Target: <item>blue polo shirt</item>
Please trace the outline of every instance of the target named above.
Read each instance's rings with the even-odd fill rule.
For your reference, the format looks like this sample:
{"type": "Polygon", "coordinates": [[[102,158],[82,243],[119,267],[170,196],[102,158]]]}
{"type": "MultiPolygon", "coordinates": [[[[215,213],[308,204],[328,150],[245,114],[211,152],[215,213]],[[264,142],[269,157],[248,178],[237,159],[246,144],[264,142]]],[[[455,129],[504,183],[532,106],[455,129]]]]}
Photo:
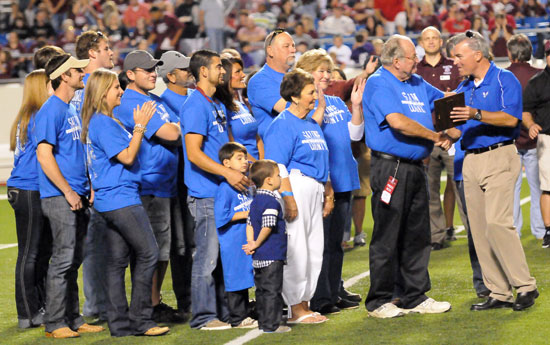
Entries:
{"type": "Polygon", "coordinates": [[[443,92],[434,87],[419,76],[414,74],[407,80],[403,82],[396,78],[393,74],[382,66],[367,81],[363,96],[363,109],[365,120],[365,135],[367,146],[373,150],[412,160],[420,160],[426,158],[433,149],[433,142],[429,140],[405,135],[390,127],[386,119],[387,114],[400,113],[429,129],[434,130],[432,119],[433,102],[444,96],[443,92]]]}
{"type": "Polygon", "coordinates": [[[463,139],[459,139],[454,145],[455,149],[454,162],[454,181],[462,181],[463,179],[462,173],[463,165],[465,154],[464,150],[461,147],[461,140],[463,139]]]}
{"type": "Polygon", "coordinates": [[[235,112],[228,110],[228,126],[231,130],[235,142],[240,143],[246,147],[248,153],[256,159],[259,159],[259,153],[257,145],[257,137],[259,124],[244,103],[238,101],[234,101],[238,104],[239,110],[235,112]]]}
{"type": "Polygon", "coordinates": [[[254,281],[252,261],[252,256],[248,255],[242,250],[242,246],[247,243],[246,228],[246,218],[236,221],[231,221],[236,212],[249,211],[252,200],[248,193],[242,193],[237,191],[229,184],[225,181],[222,181],[218,188],[214,203],[214,213],[220,248],[220,254],[222,262],[225,287],[226,291],[240,291],[254,286],[254,281]]]}
{"type": "Polygon", "coordinates": [[[103,114],[97,113],[91,117],[88,129],[88,135],[86,148],[89,165],[89,174],[95,194],[94,208],[101,212],[106,212],[129,206],[142,204],[139,196],[140,174],[140,165],[137,158],[130,168],[120,162],[115,157],[129,146],[132,135],[113,119],[103,114]]]}
{"type": "Polygon", "coordinates": [[[39,191],[38,172],[39,168],[36,153],[37,144],[33,132],[35,125],[35,114],[33,114],[29,121],[27,129],[27,139],[24,145],[21,144],[20,137],[20,128],[18,123],[16,135],[16,145],[14,153],[14,165],[10,176],[7,182],[7,186],[17,188],[24,190],[39,191]]]}
{"type": "MultiPolygon", "coordinates": [[[[83,102],[84,102],[85,88],[81,88],[83,89],[76,90],[74,95],[70,103],[75,106],[76,112],[80,115],[82,110],[83,102]]],[[[85,86],[90,76],[90,73],[86,73],[84,77],[83,78],[83,82],[85,86]]]]}
{"type": "MultiPolygon", "coordinates": [[[[38,144],[45,142],[53,146],[53,155],[62,174],[72,189],[80,195],[85,196],[89,194],[89,184],[86,172],[86,161],[85,157],[84,146],[80,139],[81,129],[81,120],[74,106],[64,102],[57,95],[52,95],[44,104],[36,114],[36,123],[34,131],[35,141],[38,144]]],[[[64,195],[45,174],[42,169],[39,169],[39,187],[41,198],[46,198],[64,195]]]]}
{"type": "Polygon", "coordinates": [[[263,139],[267,128],[273,119],[278,114],[272,109],[280,98],[281,100],[280,89],[280,85],[285,74],[274,70],[266,64],[248,81],[247,93],[254,117],[256,118],[259,123],[258,132],[263,139]]]}
{"type": "Polygon", "coordinates": [[[121,104],[113,110],[113,114],[124,126],[127,131],[132,133],[135,124],[133,116],[133,111],[139,104],[140,108],[147,101],[154,100],[157,105],[156,111],[146,127],[147,127],[138,155],[141,167],[141,195],[153,195],[159,197],[172,197],[176,195],[177,155],[177,148],[164,146],[155,136],[155,134],[161,126],[167,123],[172,122],[177,119],[166,108],[159,97],[151,94],[147,95],[142,94],[134,90],[127,89],[124,93],[121,99],[121,104]]]}
{"type": "Polygon", "coordinates": [[[463,125],[456,127],[462,131],[462,144],[464,149],[471,149],[487,147],[497,143],[517,138],[520,132],[520,122],[522,119],[522,88],[520,83],[513,73],[509,71],[498,67],[491,62],[490,67],[480,85],[476,87],[472,77],[464,81],[457,87],[456,92],[464,92],[465,101],[467,106],[474,108],[493,112],[502,111],[520,120],[516,127],[506,127],[490,125],[473,119],[469,120],[463,125]]]}
{"type": "Polygon", "coordinates": [[[285,165],[288,171],[295,169],[299,169],[301,173],[323,183],[327,181],[329,170],[329,151],[322,131],[318,124],[311,118],[300,119],[287,110],[278,115],[267,129],[264,142],[266,159],[271,159],[280,164],[285,165]]]}
{"type": "MultiPolygon", "coordinates": [[[[329,166],[331,183],[335,192],[347,192],[360,188],[358,166],[351,149],[351,142],[348,125],[351,120],[352,115],[343,101],[338,97],[325,95],[326,109],[321,127],[329,150],[329,166]]],[[[311,118],[318,104],[318,100],[315,107],[307,116],[311,118]]]]}
{"type": "Polygon", "coordinates": [[[181,108],[190,94],[195,90],[189,88],[187,91],[187,95],[181,95],[167,88],[162,94],[160,98],[169,111],[176,115],[177,121],[172,122],[180,122],[180,117],[179,115],[181,108]]]}
{"type": "MultiPolygon", "coordinates": [[[[203,135],[202,151],[215,162],[220,163],[218,157],[218,153],[221,146],[229,141],[226,126],[226,110],[224,105],[218,102],[214,102],[211,98],[205,95],[202,90],[199,89],[191,95],[190,95],[180,111],[182,136],[191,133],[203,135]]],[[[215,175],[204,171],[189,161],[187,151],[184,145],[184,179],[185,183],[188,188],[188,195],[198,198],[211,198],[215,197],[218,185],[221,181],[221,176],[215,175]]]]}

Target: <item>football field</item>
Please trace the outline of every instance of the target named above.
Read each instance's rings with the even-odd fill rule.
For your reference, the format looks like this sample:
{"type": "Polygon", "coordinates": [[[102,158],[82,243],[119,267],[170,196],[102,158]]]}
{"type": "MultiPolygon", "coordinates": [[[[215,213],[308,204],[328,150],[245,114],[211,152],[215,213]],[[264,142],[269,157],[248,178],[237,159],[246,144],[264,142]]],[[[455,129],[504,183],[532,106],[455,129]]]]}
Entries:
{"type": "MultiPolygon", "coordinates": [[[[85,334],[77,339],[56,340],[44,338],[44,327],[26,330],[18,330],[14,293],[14,273],[17,251],[13,211],[6,200],[0,200],[0,272],[2,289],[0,289],[0,344],[151,344],[243,344],[357,344],[548,344],[548,335],[545,327],[550,319],[550,249],[542,249],[540,240],[535,239],[530,233],[528,187],[525,179],[522,190],[524,222],[522,232],[522,241],[532,275],[536,278],[540,296],[533,307],[521,312],[515,312],[510,309],[502,309],[472,313],[469,309],[471,304],[479,302],[472,287],[471,270],[469,263],[467,241],[464,232],[459,233],[457,241],[451,242],[451,247],[432,253],[429,267],[432,287],[428,295],[437,300],[444,300],[452,303],[452,310],[444,314],[430,315],[413,314],[401,318],[382,320],[368,317],[363,303],[360,308],[329,316],[330,322],[318,325],[300,325],[292,327],[292,332],[284,334],[262,334],[256,330],[201,331],[190,329],[188,324],[170,325],[171,330],[168,335],[156,338],[142,337],[111,338],[108,331],[97,334],[85,334]]],[[[350,290],[365,296],[369,288],[368,267],[368,245],[345,253],[343,277],[350,290]]],[[[168,272],[163,287],[164,301],[173,306],[177,305],[171,287],[171,276],[168,272]]],[[[368,243],[372,230],[372,218],[370,214],[370,202],[367,200],[367,214],[364,227],[368,235],[368,243]]],[[[455,227],[460,226],[460,218],[455,211],[455,227]]],[[[79,281],[82,305],[83,300],[81,275],[79,281]]],[[[130,280],[128,274],[126,290],[130,291],[130,280]]],[[[5,188],[0,188],[0,195],[5,196],[5,188]]]]}

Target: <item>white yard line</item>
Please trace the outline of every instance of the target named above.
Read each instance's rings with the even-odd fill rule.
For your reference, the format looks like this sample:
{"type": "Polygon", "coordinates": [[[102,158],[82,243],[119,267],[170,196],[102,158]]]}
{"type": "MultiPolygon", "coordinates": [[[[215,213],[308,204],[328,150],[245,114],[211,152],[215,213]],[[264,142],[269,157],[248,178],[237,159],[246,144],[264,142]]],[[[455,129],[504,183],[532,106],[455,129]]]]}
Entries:
{"type": "Polygon", "coordinates": [[[14,243],[10,244],[0,244],[0,250],[15,247],[17,246],[17,243],[14,243]]]}
{"type": "Polygon", "coordinates": [[[0,200],[8,200],[8,199],[7,195],[3,194],[0,194],[0,200]]]}
{"type": "MultiPolygon", "coordinates": [[[[264,333],[258,329],[254,329],[239,337],[225,344],[226,345],[242,345],[248,342],[261,336],[264,333]]],[[[370,271],[366,271],[351,278],[344,282],[344,288],[348,288],[352,286],[358,282],[358,281],[367,277],[370,275],[370,271]]]]}

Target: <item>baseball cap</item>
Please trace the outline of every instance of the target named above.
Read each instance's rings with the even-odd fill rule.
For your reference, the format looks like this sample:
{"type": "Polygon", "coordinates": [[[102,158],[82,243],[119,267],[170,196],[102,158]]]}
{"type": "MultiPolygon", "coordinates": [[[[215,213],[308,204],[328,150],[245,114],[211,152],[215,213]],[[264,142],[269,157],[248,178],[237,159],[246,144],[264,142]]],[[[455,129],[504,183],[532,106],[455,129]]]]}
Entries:
{"type": "Polygon", "coordinates": [[[89,63],[89,59],[85,59],[79,60],[71,56],[68,59],[56,69],[49,75],[50,80],[53,80],[57,78],[72,68],[82,68],[86,67],[89,63]]]}
{"type": "Polygon", "coordinates": [[[144,50],[136,50],[129,53],[124,60],[123,67],[124,71],[132,70],[136,68],[149,69],[158,66],[160,66],[164,63],[161,61],[153,58],[153,57],[150,53],[144,50]]]}
{"type": "Polygon", "coordinates": [[[175,69],[185,69],[189,67],[190,62],[190,58],[177,51],[168,51],[163,53],[159,61],[163,63],[160,67],[158,71],[160,76],[164,78],[167,74],[171,72],[175,69]]]}

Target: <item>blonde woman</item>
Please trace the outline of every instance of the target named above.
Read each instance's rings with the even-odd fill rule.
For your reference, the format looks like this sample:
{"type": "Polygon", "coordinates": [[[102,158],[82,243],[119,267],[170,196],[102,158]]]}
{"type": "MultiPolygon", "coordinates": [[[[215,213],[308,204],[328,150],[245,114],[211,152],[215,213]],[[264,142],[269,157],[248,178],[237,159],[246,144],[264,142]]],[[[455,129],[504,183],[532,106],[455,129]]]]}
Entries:
{"type": "MultiPolygon", "coordinates": [[[[329,151],[329,167],[331,184],[334,191],[334,211],[325,217],[323,222],[324,234],[324,241],[323,262],[315,293],[311,301],[311,309],[322,314],[336,313],[343,309],[357,308],[359,303],[345,299],[339,298],[344,253],[341,244],[344,232],[351,227],[351,191],[360,188],[357,162],[353,156],[350,142],[362,139],[364,128],[361,103],[365,81],[355,84],[351,95],[352,111],[351,114],[346,105],[339,97],[324,95],[326,105],[321,126],[329,151]]],[[[331,81],[334,65],[332,59],[324,49],[315,49],[307,52],[300,57],[296,67],[308,72],[313,76],[315,88],[319,91],[325,91],[331,81]]],[[[312,109],[310,116],[314,113],[312,109]]]]}
{"type": "Polygon", "coordinates": [[[107,240],[108,266],[105,268],[109,301],[107,315],[111,336],[148,335],[163,335],[169,331],[168,327],[158,327],[152,319],[152,280],[158,257],[158,247],[147,215],[143,207],[139,196],[140,168],[137,156],[147,124],[156,110],[156,105],[151,101],[135,108],[133,113],[135,124],[133,134],[128,133],[119,121],[113,118],[112,109],[119,105],[122,92],[116,73],[104,69],[97,69],[90,77],[87,84],[82,113],[83,128],[82,139],[87,145],[87,158],[90,177],[95,194],[94,208],[107,222],[107,240]],[[124,278],[131,251],[135,257],[135,265],[132,278],[132,295],[129,309],[127,303],[124,278]]]}
{"type": "Polygon", "coordinates": [[[49,228],[42,213],[38,181],[38,165],[36,155],[36,148],[37,144],[32,133],[35,126],[35,114],[49,97],[47,86],[49,80],[44,70],[40,69],[32,72],[25,78],[22,105],[12,126],[10,136],[10,150],[14,152],[14,167],[7,182],[8,190],[8,199],[15,213],[18,244],[18,254],[16,263],[15,292],[19,328],[39,327],[44,321],[45,289],[45,278],[47,274],[49,259],[51,255],[51,235],[48,236],[49,228]]]}

